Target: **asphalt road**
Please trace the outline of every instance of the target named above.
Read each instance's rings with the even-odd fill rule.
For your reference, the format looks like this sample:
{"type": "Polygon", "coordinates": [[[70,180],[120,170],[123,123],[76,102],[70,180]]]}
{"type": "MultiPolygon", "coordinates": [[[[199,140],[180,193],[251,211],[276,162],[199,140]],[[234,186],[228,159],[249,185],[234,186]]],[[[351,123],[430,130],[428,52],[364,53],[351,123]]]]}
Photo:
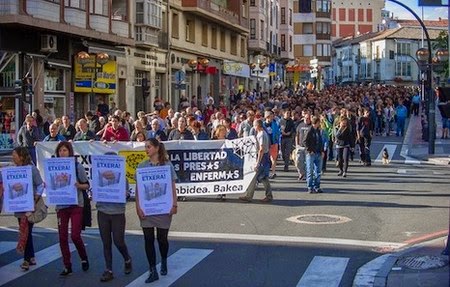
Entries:
{"type": "MultiPolygon", "coordinates": [[[[265,195],[262,188],[258,189],[253,203],[238,202],[237,195],[229,195],[224,203],[211,197],[190,198],[185,202],[179,202],[179,213],[174,217],[170,237],[172,261],[180,263],[171,269],[177,277],[148,286],[351,286],[356,271],[360,266],[385,252],[394,250],[448,228],[449,218],[448,181],[450,169],[436,166],[424,165],[405,165],[401,155],[401,138],[375,138],[372,149],[374,161],[384,146],[390,145],[393,150],[393,161],[387,166],[376,162],[370,167],[361,167],[357,160],[351,163],[347,179],[338,177],[334,164],[330,163],[322,181],[323,194],[307,194],[305,182],[298,182],[293,166],[290,172],[277,171],[277,177],[272,181],[274,200],[270,205],[256,201],[265,195]],[[294,222],[302,215],[317,221],[324,220],[320,215],[332,215],[331,222],[337,217],[346,222],[327,224],[309,224],[294,222]],[[336,278],[334,282],[319,282],[323,285],[312,284],[311,278],[336,278]],[[315,274],[315,270],[328,270],[331,274],[315,274]]],[[[36,286],[79,286],[96,284],[104,268],[101,247],[95,224],[85,235],[88,252],[91,259],[91,269],[86,274],[79,270],[77,257],[74,251],[75,272],[69,279],[60,279],[58,275],[62,267],[59,249],[54,254],[56,258],[35,271],[21,274],[16,263],[20,258],[12,249],[0,255],[0,274],[10,267],[22,276],[8,282],[6,286],[24,286],[32,283],[36,286]]],[[[127,241],[135,263],[134,273],[126,277],[122,272],[122,263],[117,252],[114,254],[117,277],[109,286],[124,286],[138,279],[147,269],[142,237],[133,202],[127,205],[127,241]]],[[[45,228],[36,232],[37,251],[58,245],[57,234],[49,229],[57,227],[54,213],[38,226],[45,228]]],[[[17,232],[9,231],[4,227],[18,228],[14,217],[0,214],[0,250],[17,239],[17,232]]]]}

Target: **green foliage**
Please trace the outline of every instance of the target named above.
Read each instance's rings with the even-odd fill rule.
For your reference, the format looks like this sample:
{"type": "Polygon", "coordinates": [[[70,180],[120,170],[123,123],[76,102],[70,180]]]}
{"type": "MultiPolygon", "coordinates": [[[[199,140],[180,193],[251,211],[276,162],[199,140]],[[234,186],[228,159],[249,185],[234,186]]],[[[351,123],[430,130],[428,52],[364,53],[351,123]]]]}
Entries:
{"type": "MultiPolygon", "coordinates": [[[[432,47],[434,50],[441,49],[445,49],[449,50],[448,43],[448,39],[449,35],[448,31],[442,30],[439,35],[434,42],[432,46],[432,47]]],[[[449,78],[449,70],[448,61],[447,63],[443,63],[445,68],[444,67],[444,71],[441,73],[445,76],[443,77],[449,78]]]]}

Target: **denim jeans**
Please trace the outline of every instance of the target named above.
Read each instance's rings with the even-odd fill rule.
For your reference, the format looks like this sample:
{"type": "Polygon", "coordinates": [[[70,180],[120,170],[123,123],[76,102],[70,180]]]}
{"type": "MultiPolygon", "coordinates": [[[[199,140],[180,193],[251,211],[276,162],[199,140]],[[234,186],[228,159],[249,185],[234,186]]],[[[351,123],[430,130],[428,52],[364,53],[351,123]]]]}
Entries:
{"type": "Polygon", "coordinates": [[[399,136],[404,136],[404,132],[405,124],[406,119],[401,117],[398,117],[397,120],[397,126],[396,135],[399,136]]]}
{"type": "Polygon", "coordinates": [[[308,189],[319,189],[320,187],[320,181],[322,169],[322,157],[321,153],[312,153],[306,152],[306,177],[307,185],[308,189]]]}

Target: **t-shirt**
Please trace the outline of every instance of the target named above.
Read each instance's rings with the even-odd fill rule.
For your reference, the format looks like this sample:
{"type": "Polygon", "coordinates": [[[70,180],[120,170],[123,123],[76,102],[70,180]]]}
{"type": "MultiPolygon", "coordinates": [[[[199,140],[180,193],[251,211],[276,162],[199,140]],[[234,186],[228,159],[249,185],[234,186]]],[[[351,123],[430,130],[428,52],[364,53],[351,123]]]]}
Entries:
{"type": "Polygon", "coordinates": [[[264,154],[269,152],[270,144],[270,140],[268,135],[266,131],[262,130],[264,131],[261,131],[256,134],[257,146],[257,150],[259,150],[261,145],[263,146],[263,152],[264,154]]]}

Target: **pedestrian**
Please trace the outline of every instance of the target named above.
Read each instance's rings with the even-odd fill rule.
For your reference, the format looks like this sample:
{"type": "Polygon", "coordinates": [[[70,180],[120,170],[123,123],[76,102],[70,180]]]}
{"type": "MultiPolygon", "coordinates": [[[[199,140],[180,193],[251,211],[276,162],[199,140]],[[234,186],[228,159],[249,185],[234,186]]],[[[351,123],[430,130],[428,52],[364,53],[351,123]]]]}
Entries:
{"type": "Polygon", "coordinates": [[[110,141],[114,143],[114,142],[121,141],[129,141],[129,135],[127,131],[124,127],[120,126],[120,117],[116,115],[114,115],[113,117],[112,115],[110,122],[106,127],[103,133],[103,135],[101,139],[105,142],[110,141]]]}
{"type": "Polygon", "coordinates": [[[25,123],[19,130],[17,134],[17,142],[18,146],[25,147],[27,148],[30,155],[34,164],[36,164],[36,154],[35,145],[44,138],[36,125],[35,120],[31,115],[27,115],[25,119],[25,123]]]}
{"type": "Polygon", "coordinates": [[[270,167],[270,157],[269,153],[270,145],[270,141],[269,137],[267,133],[263,127],[263,121],[260,119],[255,119],[253,123],[256,133],[257,155],[257,160],[255,168],[256,174],[254,180],[250,184],[248,188],[245,196],[239,197],[240,201],[250,202],[252,201],[256,187],[256,182],[262,182],[264,186],[265,190],[265,198],[260,201],[267,203],[272,201],[273,199],[272,191],[269,179],[270,167]]]}
{"type": "Polygon", "coordinates": [[[418,93],[416,93],[412,98],[412,114],[414,114],[414,116],[418,116],[419,114],[419,110],[421,99],[421,95],[418,93]]]}
{"type": "Polygon", "coordinates": [[[406,107],[403,105],[403,101],[401,98],[398,102],[399,105],[396,107],[395,112],[396,119],[397,123],[396,136],[404,136],[404,132],[406,119],[408,115],[408,111],[406,107]]]}
{"type": "Polygon", "coordinates": [[[62,124],[59,128],[59,134],[60,134],[66,138],[64,139],[68,141],[73,139],[76,133],[76,129],[75,128],[70,122],[70,121],[69,117],[65,115],[65,116],[62,117],[62,124]]]}
{"type": "Polygon", "coordinates": [[[155,215],[149,215],[145,216],[139,205],[139,199],[137,190],[136,192],[136,206],[137,214],[140,220],[141,226],[143,230],[145,243],[145,249],[150,271],[149,276],[145,282],[146,283],[150,283],[159,279],[158,273],[156,269],[156,254],[154,245],[155,233],[155,227],[161,258],[161,265],[160,274],[164,276],[168,274],[167,261],[168,252],[169,248],[168,235],[173,215],[177,213],[177,207],[176,188],[175,184],[177,177],[173,166],[168,157],[164,144],[154,138],[146,140],[145,148],[148,159],[138,165],[138,168],[142,168],[154,166],[170,166],[172,179],[172,190],[173,204],[169,214],[155,215]]]}
{"type": "Polygon", "coordinates": [[[350,154],[351,148],[353,148],[352,144],[354,141],[352,138],[351,128],[349,124],[349,120],[346,116],[341,116],[339,123],[339,128],[336,134],[336,147],[338,158],[338,164],[339,170],[338,176],[346,177],[347,175],[350,154]]]}
{"type": "Polygon", "coordinates": [[[357,136],[357,140],[359,144],[360,152],[360,158],[364,166],[371,166],[370,148],[373,131],[373,125],[370,119],[370,111],[364,108],[363,115],[359,120],[358,123],[357,136]]]}
{"type": "Polygon", "coordinates": [[[305,151],[304,142],[303,140],[307,132],[311,126],[311,115],[308,110],[304,112],[303,122],[300,123],[297,128],[296,133],[296,138],[295,140],[297,152],[297,168],[299,176],[298,180],[300,181],[304,179],[305,179],[306,173],[305,158],[306,154],[305,151]]]}
{"type": "MultiPolygon", "coordinates": [[[[36,265],[36,261],[35,256],[32,233],[34,224],[28,221],[28,219],[24,212],[20,213],[17,212],[13,215],[18,218],[19,226],[19,237],[18,248],[20,245],[20,251],[23,252],[23,261],[19,267],[24,271],[28,271],[30,267],[36,265]]],[[[44,188],[44,184],[42,179],[38,170],[32,161],[31,155],[26,147],[17,147],[13,149],[12,156],[12,160],[15,166],[31,166],[34,198],[34,202],[36,203],[42,195],[44,188]]],[[[0,172],[0,199],[4,192],[2,175],[0,172]]]]}
{"type": "Polygon", "coordinates": [[[88,125],[87,121],[83,118],[79,120],[78,119],[77,125],[79,129],[79,130],[75,135],[73,139],[73,141],[94,141],[95,139],[95,133],[88,129],[88,125]]]}
{"type": "Polygon", "coordinates": [[[66,141],[66,138],[62,135],[58,133],[58,126],[55,124],[51,124],[49,127],[49,135],[48,135],[42,140],[45,141],[66,141]]]}
{"type": "Polygon", "coordinates": [[[88,190],[90,186],[85,169],[81,164],[77,164],[74,155],[74,151],[71,143],[63,141],[58,144],[55,151],[56,157],[72,157],[76,164],[76,181],[75,185],[77,189],[78,205],[56,205],[56,209],[58,221],[59,242],[64,264],[64,268],[60,275],[61,276],[67,276],[72,274],[71,252],[69,248],[68,236],[69,222],[71,220],[71,238],[77,250],[81,260],[82,270],[86,272],[89,268],[89,262],[84,243],[81,236],[81,232],[83,223],[83,211],[84,201],[83,190],[88,190]]]}
{"type": "MultiPolygon", "coordinates": [[[[101,282],[106,282],[111,281],[114,277],[112,269],[112,240],[124,259],[124,273],[129,275],[132,271],[132,260],[128,252],[127,246],[125,242],[125,236],[126,216],[125,218],[126,203],[114,203],[97,201],[96,206],[98,211],[97,216],[99,230],[103,245],[103,250],[106,268],[100,279],[101,282]]],[[[126,187],[124,192],[128,198],[128,181],[126,181],[126,187]]],[[[117,155],[113,152],[108,152],[104,155],[117,155]]]]}
{"type": "Polygon", "coordinates": [[[320,187],[320,183],[322,168],[322,162],[324,154],[324,148],[321,130],[320,129],[320,119],[317,117],[313,117],[311,121],[312,125],[306,133],[303,139],[303,145],[305,146],[306,154],[305,160],[306,162],[306,177],[308,192],[311,193],[323,193],[320,187]]]}
{"type": "Polygon", "coordinates": [[[287,109],[284,113],[283,117],[280,121],[281,139],[281,148],[282,156],[284,163],[284,171],[289,171],[290,157],[293,147],[293,141],[295,130],[294,122],[291,117],[291,111],[287,109]]]}

